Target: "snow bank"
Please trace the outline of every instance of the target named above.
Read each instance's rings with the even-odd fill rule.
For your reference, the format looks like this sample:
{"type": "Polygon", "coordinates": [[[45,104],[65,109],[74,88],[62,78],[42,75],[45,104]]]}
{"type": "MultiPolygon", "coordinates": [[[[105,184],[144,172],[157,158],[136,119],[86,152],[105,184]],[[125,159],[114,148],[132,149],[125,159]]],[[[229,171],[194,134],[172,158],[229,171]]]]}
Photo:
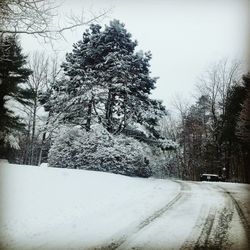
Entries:
{"type": "Polygon", "coordinates": [[[80,249],[88,249],[97,247],[118,237],[132,228],[136,227],[140,222],[171,199],[179,190],[179,186],[174,182],[165,180],[134,178],[119,175],[90,171],[15,165],[0,161],[0,172],[1,193],[0,204],[1,215],[0,222],[0,249],[7,249],[80,249]]]}

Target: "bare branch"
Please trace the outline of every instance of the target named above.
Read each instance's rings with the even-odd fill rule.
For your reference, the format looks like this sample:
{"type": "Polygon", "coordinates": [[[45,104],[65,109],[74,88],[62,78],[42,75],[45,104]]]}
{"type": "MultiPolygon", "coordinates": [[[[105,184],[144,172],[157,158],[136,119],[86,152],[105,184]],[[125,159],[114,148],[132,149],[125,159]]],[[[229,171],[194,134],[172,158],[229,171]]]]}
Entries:
{"type": "Polygon", "coordinates": [[[0,35],[9,34],[24,34],[37,36],[46,39],[50,39],[54,40],[58,39],[63,38],[63,32],[74,29],[81,26],[87,25],[96,20],[105,17],[109,10],[104,11],[97,15],[92,14],[92,18],[85,20],[83,13],[80,17],[71,13],[70,17],[67,18],[67,23],[64,19],[65,26],[56,25],[54,21],[58,15],[57,11],[60,6],[55,4],[55,1],[51,0],[1,0],[0,7],[0,35]]]}

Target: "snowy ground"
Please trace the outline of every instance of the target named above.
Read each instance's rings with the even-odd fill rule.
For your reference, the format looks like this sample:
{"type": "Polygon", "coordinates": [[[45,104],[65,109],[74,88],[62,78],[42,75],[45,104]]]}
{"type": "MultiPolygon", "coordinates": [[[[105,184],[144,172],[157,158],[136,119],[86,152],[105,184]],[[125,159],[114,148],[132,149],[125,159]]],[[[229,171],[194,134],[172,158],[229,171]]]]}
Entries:
{"type": "Polygon", "coordinates": [[[88,171],[14,165],[0,161],[0,183],[1,187],[0,206],[0,249],[99,249],[249,249],[250,215],[250,204],[249,200],[250,186],[245,184],[224,183],[188,182],[168,180],[133,178],[112,174],[88,171]]]}

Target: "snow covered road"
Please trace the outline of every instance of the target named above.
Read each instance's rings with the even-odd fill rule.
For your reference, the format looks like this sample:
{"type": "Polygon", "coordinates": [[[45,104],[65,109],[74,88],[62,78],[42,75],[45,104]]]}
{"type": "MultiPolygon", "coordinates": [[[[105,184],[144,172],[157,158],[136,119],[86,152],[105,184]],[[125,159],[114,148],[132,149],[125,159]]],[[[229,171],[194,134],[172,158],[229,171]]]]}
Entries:
{"type": "Polygon", "coordinates": [[[156,211],[155,213],[139,224],[137,228],[132,231],[130,235],[125,236],[119,240],[114,242],[100,249],[249,249],[249,223],[245,215],[238,202],[228,190],[219,184],[209,183],[188,182],[178,181],[181,186],[180,192],[168,203],[161,209],[156,211]]]}
{"type": "Polygon", "coordinates": [[[250,229],[250,185],[245,184],[225,183],[189,182],[174,180],[169,180],[133,178],[112,174],[80,170],[60,169],[13,165],[5,163],[0,165],[0,182],[1,188],[0,207],[1,211],[0,226],[0,249],[42,249],[46,250],[57,249],[180,249],[249,249],[250,243],[249,235],[250,229]]]}

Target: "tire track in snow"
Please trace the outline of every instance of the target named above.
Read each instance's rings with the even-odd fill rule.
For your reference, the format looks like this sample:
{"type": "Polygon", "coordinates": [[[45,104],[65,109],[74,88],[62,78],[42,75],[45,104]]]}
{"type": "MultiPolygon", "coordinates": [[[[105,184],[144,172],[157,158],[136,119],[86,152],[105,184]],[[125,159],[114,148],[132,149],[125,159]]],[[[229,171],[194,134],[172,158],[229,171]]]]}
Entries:
{"type": "MultiPolygon", "coordinates": [[[[223,249],[221,245],[227,243],[227,234],[229,227],[229,223],[231,222],[233,214],[233,206],[228,199],[225,199],[225,203],[222,208],[218,207],[213,204],[206,204],[205,202],[201,208],[200,213],[192,230],[187,240],[183,244],[181,248],[182,250],[187,249],[197,249],[195,250],[204,249],[209,249],[218,250],[223,249]],[[209,205],[209,209],[207,213],[207,211],[209,205]]],[[[215,191],[218,195],[218,190],[214,188],[209,185],[204,185],[200,183],[195,183],[201,188],[207,191],[215,191]]],[[[212,192],[210,195],[214,195],[212,192]]],[[[223,196],[225,198],[224,193],[223,196]]]]}
{"type": "Polygon", "coordinates": [[[224,199],[224,206],[217,209],[218,217],[217,219],[216,217],[216,222],[215,227],[213,232],[213,236],[211,240],[212,248],[215,249],[230,249],[230,245],[231,245],[228,238],[229,228],[230,230],[230,224],[233,218],[234,212],[234,205],[231,199],[225,194],[225,190],[220,189],[218,186],[214,186],[208,185],[208,188],[213,191],[215,191],[220,194],[222,190],[222,196],[224,199]]]}
{"type": "Polygon", "coordinates": [[[233,202],[238,214],[241,221],[247,233],[249,239],[250,241],[250,226],[244,214],[244,213],[241,208],[239,204],[235,198],[234,198],[230,192],[226,191],[227,194],[229,195],[233,202]]]}
{"type": "Polygon", "coordinates": [[[112,250],[117,249],[125,243],[132,235],[136,234],[141,230],[159,218],[169,210],[185,195],[186,195],[185,191],[190,191],[191,189],[189,185],[183,182],[179,181],[173,181],[180,185],[180,189],[179,193],[174,196],[166,205],[156,211],[151,215],[140,223],[133,232],[128,235],[124,235],[123,237],[116,241],[114,241],[110,244],[109,245],[97,248],[94,249],[98,250],[112,250]]]}
{"type": "Polygon", "coordinates": [[[248,221],[245,215],[238,202],[230,192],[226,189],[222,187],[216,186],[217,189],[222,191],[228,198],[233,204],[236,211],[243,227],[245,231],[247,238],[248,244],[250,247],[250,226],[248,221]]]}
{"type": "Polygon", "coordinates": [[[196,242],[194,248],[195,250],[202,249],[208,249],[208,245],[210,236],[215,219],[216,211],[214,208],[210,208],[208,215],[205,220],[201,233],[196,242]]]}
{"type": "Polygon", "coordinates": [[[184,191],[189,191],[190,189],[190,187],[185,183],[177,181],[174,181],[182,186],[179,193],[168,203],[163,207],[155,212],[155,213],[150,216],[139,225],[138,228],[137,232],[145,227],[151,223],[155,220],[160,217],[168,210],[173,207],[178,200],[183,197],[184,193],[184,191]]]}
{"type": "Polygon", "coordinates": [[[197,220],[196,224],[193,229],[188,240],[183,244],[181,248],[182,250],[187,249],[214,249],[212,250],[230,249],[231,244],[228,239],[228,235],[230,227],[230,224],[233,218],[234,212],[238,212],[237,213],[240,219],[242,225],[246,233],[248,241],[250,247],[250,227],[248,222],[239,204],[232,194],[224,188],[218,186],[214,186],[206,185],[206,189],[207,188],[218,193],[222,194],[225,200],[224,206],[221,208],[217,207],[211,207],[207,215],[208,216],[204,216],[205,207],[201,210],[200,215],[197,220]],[[194,239],[195,235],[197,239],[194,239]]]}
{"type": "Polygon", "coordinates": [[[216,209],[214,208],[213,207],[209,209],[208,213],[206,212],[206,208],[204,205],[201,209],[200,213],[192,230],[188,238],[182,245],[180,249],[182,250],[193,249],[197,250],[204,249],[210,249],[209,246],[210,237],[211,235],[212,229],[214,225],[216,214],[216,209]]]}

